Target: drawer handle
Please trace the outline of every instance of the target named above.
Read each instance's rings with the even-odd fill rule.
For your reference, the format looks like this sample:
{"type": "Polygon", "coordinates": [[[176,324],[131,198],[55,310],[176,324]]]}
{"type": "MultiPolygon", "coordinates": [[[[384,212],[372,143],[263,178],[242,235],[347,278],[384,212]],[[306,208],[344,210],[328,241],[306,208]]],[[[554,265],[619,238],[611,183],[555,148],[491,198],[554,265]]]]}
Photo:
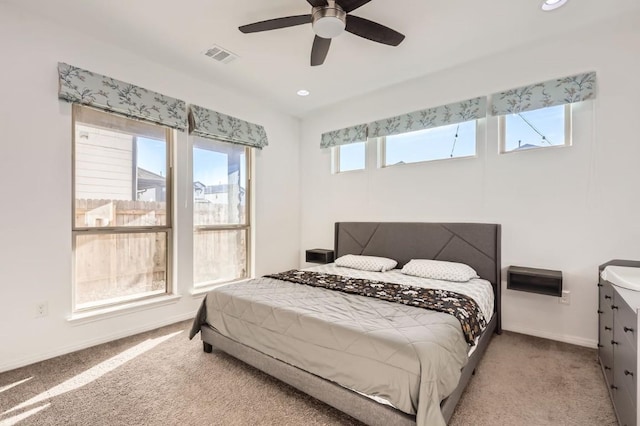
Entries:
{"type": "Polygon", "coordinates": [[[618,387],[614,385],[610,385],[610,388],[616,390],[618,389],[618,387]]]}
{"type": "Polygon", "coordinates": [[[611,340],[611,344],[614,345],[618,345],[619,343],[613,340],[611,340]]]}
{"type": "Polygon", "coordinates": [[[604,312],[600,310],[597,311],[598,314],[602,314],[604,312]]]}
{"type": "Polygon", "coordinates": [[[626,370],[624,370],[624,374],[627,376],[632,376],[633,378],[634,374],[634,373],[630,371],[626,370]]]}
{"type": "Polygon", "coordinates": [[[597,286],[599,287],[603,287],[603,284],[598,283],[597,286]]]}
{"type": "Polygon", "coordinates": [[[611,309],[617,310],[618,308],[619,307],[615,305],[611,305],[611,309]]]}
{"type": "Polygon", "coordinates": [[[611,296],[607,295],[605,295],[604,298],[607,299],[611,299],[611,296]]]}
{"type": "Polygon", "coordinates": [[[607,326],[604,327],[605,330],[610,330],[608,331],[612,330],[612,328],[607,326]]]}
{"type": "Polygon", "coordinates": [[[624,328],[623,326],[624,332],[633,332],[634,330],[635,329],[631,328],[625,326],[624,328]]]}
{"type": "Polygon", "coordinates": [[[603,345],[599,344],[597,345],[599,348],[604,347],[603,345]]]}
{"type": "Polygon", "coordinates": [[[607,370],[611,370],[611,368],[607,366],[604,366],[604,369],[607,370]]]}

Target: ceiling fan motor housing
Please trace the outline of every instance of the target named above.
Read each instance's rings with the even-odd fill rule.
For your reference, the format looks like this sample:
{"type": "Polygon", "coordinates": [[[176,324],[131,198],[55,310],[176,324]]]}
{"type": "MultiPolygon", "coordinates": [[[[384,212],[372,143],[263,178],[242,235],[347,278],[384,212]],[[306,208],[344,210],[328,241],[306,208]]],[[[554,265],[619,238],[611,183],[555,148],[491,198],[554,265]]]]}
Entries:
{"type": "Polygon", "coordinates": [[[335,37],[342,33],[345,29],[346,25],[346,19],[347,13],[338,5],[334,1],[330,1],[328,6],[314,8],[312,14],[312,24],[314,32],[320,37],[328,39],[335,37]]]}

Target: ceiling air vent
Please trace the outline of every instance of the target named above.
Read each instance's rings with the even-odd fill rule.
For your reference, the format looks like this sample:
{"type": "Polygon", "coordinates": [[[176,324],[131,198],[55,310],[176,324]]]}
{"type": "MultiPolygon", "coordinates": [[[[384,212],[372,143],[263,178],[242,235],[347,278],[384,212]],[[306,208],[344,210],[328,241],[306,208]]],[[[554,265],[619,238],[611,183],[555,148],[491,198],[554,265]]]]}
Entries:
{"type": "Polygon", "coordinates": [[[238,58],[239,56],[219,46],[215,45],[203,53],[206,55],[219,62],[226,64],[238,58]]]}

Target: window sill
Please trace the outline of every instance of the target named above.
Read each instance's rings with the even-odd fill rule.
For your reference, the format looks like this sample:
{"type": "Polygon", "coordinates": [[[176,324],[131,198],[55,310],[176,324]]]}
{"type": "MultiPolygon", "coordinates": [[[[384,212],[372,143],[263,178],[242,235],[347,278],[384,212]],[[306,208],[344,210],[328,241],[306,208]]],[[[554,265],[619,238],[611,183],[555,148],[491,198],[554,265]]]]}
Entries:
{"type": "Polygon", "coordinates": [[[232,284],[242,283],[250,280],[253,278],[244,279],[233,281],[217,284],[212,284],[212,285],[195,288],[190,292],[191,296],[195,298],[198,298],[203,296],[210,291],[216,288],[232,284]]]}
{"type": "Polygon", "coordinates": [[[169,304],[176,303],[181,297],[180,295],[170,294],[143,300],[136,301],[124,304],[97,309],[86,312],[76,313],[72,314],[66,321],[72,325],[79,325],[92,322],[128,314],[169,304]]]}

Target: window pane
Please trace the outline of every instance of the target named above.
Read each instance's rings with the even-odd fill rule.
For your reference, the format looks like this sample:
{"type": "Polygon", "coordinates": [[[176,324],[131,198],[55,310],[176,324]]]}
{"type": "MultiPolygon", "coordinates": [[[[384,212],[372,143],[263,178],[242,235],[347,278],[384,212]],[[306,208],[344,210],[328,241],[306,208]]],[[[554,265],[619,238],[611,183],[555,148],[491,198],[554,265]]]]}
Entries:
{"type": "Polygon", "coordinates": [[[473,156],[476,152],[476,120],[445,126],[385,137],[385,166],[458,157],[473,156]]]}
{"type": "Polygon", "coordinates": [[[339,160],[338,171],[341,172],[365,169],[365,142],[354,143],[345,145],[341,145],[337,148],[340,150],[339,155],[339,160]]]}
{"type": "Polygon", "coordinates": [[[247,189],[246,150],[243,146],[202,139],[194,138],[193,154],[194,226],[216,225],[247,224],[247,218],[246,187],[247,189]]]}
{"type": "Polygon", "coordinates": [[[565,105],[560,105],[505,116],[505,133],[504,150],[505,152],[535,148],[561,145],[565,145],[565,105]]]}
{"type": "MultiPolygon", "coordinates": [[[[154,137],[146,137],[138,132],[145,131],[146,126],[123,118],[113,117],[110,122],[111,128],[102,127],[99,119],[93,120],[87,113],[80,117],[88,123],[76,121],[75,134],[75,226],[81,228],[110,227],[161,226],[167,225],[167,140],[154,137]],[[122,130],[114,129],[115,125],[120,125],[122,130]]],[[[149,129],[150,135],[157,136],[158,129],[149,129]]]]}
{"type": "Polygon", "coordinates": [[[124,233],[100,235],[92,234],[75,236],[75,300],[76,310],[103,304],[122,302],[135,297],[165,293],[167,289],[167,235],[164,231],[152,233],[124,233]]]}
{"type": "Polygon", "coordinates": [[[194,234],[194,286],[201,286],[247,278],[247,230],[196,230],[194,234]]]}

